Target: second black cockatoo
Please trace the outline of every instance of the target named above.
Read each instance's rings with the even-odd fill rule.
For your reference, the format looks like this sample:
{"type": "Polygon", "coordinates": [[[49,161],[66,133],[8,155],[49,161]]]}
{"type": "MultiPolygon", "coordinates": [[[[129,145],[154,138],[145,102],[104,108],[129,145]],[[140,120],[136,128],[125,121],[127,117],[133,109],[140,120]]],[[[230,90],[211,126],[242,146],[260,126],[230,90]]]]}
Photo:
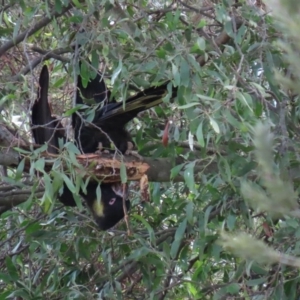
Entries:
{"type": "MultiPolygon", "coordinates": [[[[127,210],[130,208],[130,203],[128,199],[127,190],[120,183],[110,184],[100,184],[100,193],[101,199],[97,201],[97,189],[99,185],[97,182],[89,182],[86,188],[87,192],[80,191],[80,195],[86,202],[97,224],[101,230],[106,230],[110,228],[120,221],[124,217],[123,198],[126,199],[125,203],[127,210]]],[[[39,85],[37,99],[36,99],[32,108],[32,132],[35,142],[40,145],[48,143],[48,153],[58,153],[58,142],[59,138],[63,138],[65,140],[63,128],[58,120],[51,115],[51,110],[48,101],[49,73],[47,68],[45,65],[42,69],[39,80],[39,85]]],[[[65,206],[76,206],[73,194],[64,183],[63,192],[58,198],[65,206]]]]}

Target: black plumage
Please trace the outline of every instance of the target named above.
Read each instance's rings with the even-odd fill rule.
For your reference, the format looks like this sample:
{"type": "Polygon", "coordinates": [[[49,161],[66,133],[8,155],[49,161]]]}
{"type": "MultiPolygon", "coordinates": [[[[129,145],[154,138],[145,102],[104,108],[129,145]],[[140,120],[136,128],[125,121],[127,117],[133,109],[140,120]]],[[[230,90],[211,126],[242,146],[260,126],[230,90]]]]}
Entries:
{"type": "MultiPolygon", "coordinates": [[[[92,99],[98,105],[91,123],[84,120],[84,115],[85,111],[79,110],[72,115],[72,124],[74,131],[75,142],[82,153],[94,153],[100,148],[107,149],[111,149],[111,144],[123,154],[128,150],[130,144],[133,144],[132,138],[126,129],[126,124],[141,112],[161,103],[163,98],[168,92],[168,83],[155,87],[148,88],[127,99],[125,103],[117,102],[111,98],[110,92],[107,88],[100,72],[95,78],[89,81],[86,87],[83,86],[81,76],[78,76],[76,98],[76,104],[84,104],[83,98],[92,99]]],[[[80,190],[80,196],[84,199],[91,211],[100,229],[105,230],[109,229],[121,220],[124,216],[123,198],[125,201],[125,206],[128,211],[130,207],[130,202],[127,198],[128,195],[127,190],[121,183],[110,184],[106,183],[100,184],[100,191],[101,199],[97,199],[97,191],[99,184],[96,182],[89,182],[86,188],[86,193],[80,190]]],[[[41,144],[48,142],[48,151],[52,153],[57,153],[58,147],[58,138],[61,137],[61,132],[56,128],[61,128],[60,124],[56,119],[52,117],[48,101],[49,74],[46,65],[42,70],[39,83],[40,85],[37,99],[34,104],[32,110],[32,125],[40,127],[33,127],[32,130],[36,143],[41,144]]],[[[65,184],[63,191],[59,198],[62,203],[68,206],[77,206],[72,193],[65,184]]],[[[172,87],[172,97],[176,97],[176,89],[172,87]]]]}
{"type": "MultiPolygon", "coordinates": [[[[127,188],[124,190],[122,183],[108,184],[100,184],[100,194],[101,198],[97,200],[97,189],[100,183],[94,182],[89,182],[86,188],[86,193],[80,190],[80,195],[86,202],[93,215],[94,219],[101,230],[106,230],[112,227],[124,217],[123,198],[125,199],[125,205],[128,211],[130,207],[130,202],[127,198],[127,188]]],[[[40,73],[39,86],[37,98],[32,108],[32,133],[36,143],[41,145],[48,142],[48,152],[53,153],[58,153],[58,142],[59,138],[63,138],[65,141],[62,124],[56,118],[51,116],[51,110],[48,101],[49,75],[47,67],[45,65],[40,73]]],[[[64,183],[63,191],[62,194],[58,196],[59,200],[66,206],[76,206],[73,194],[64,183]]],[[[101,90],[106,88],[104,83],[99,85],[101,90]]]]}
{"type": "Polygon", "coordinates": [[[58,144],[59,138],[65,139],[64,134],[64,129],[61,124],[56,118],[51,115],[51,111],[48,99],[49,78],[49,74],[47,66],[44,66],[42,69],[39,80],[39,85],[37,99],[36,99],[32,108],[32,124],[31,122],[32,129],[32,133],[36,144],[43,145],[44,143],[48,143],[47,152],[54,154],[58,152],[58,144]]]}
{"type": "MultiPolygon", "coordinates": [[[[110,99],[110,94],[105,85],[101,74],[97,74],[95,79],[90,80],[86,88],[82,88],[81,77],[78,75],[78,87],[76,101],[77,104],[83,104],[82,96],[89,98],[93,97],[95,102],[99,104],[105,102],[105,105],[99,106],[91,123],[84,122],[79,114],[74,114],[72,121],[76,139],[79,148],[84,153],[93,153],[98,150],[99,145],[104,149],[110,149],[112,144],[117,149],[124,154],[128,148],[129,143],[133,144],[132,138],[126,129],[126,124],[134,118],[141,112],[160,104],[168,92],[168,82],[156,87],[151,87],[140,92],[135,95],[128,98],[125,102],[117,102],[113,99],[110,99]]],[[[172,97],[175,97],[177,90],[172,87],[172,97]]]]}
{"type": "Polygon", "coordinates": [[[123,185],[119,183],[110,184],[106,183],[101,183],[101,201],[97,201],[97,192],[98,184],[94,182],[89,183],[87,188],[88,192],[84,195],[82,195],[89,207],[97,224],[101,230],[107,230],[112,227],[116,225],[120,220],[124,218],[123,198],[127,200],[125,200],[126,211],[129,211],[130,207],[130,202],[128,199],[128,189],[127,185],[123,185]]]}
{"type": "MultiPolygon", "coordinates": [[[[111,93],[107,88],[103,79],[103,75],[99,72],[94,79],[90,79],[86,87],[83,86],[81,75],[78,76],[77,83],[76,104],[80,105],[84,103],[83,98],[90,100],[93,99],[98,106],[95,111],[95,114],[92,122],[86,122],[80,110],[72,115],[72,124],[77,145],[81,152],[86,153],[93,153],[101,149],[111,149],[111,144],[113,144],[114,152],[116,148],[123,154],[128,150],[133,143],[131,136],[126,129],[126,125],[141,112],[157,105],[161,103],[164,97],[168,92],[168,82],[158,87],[153,87],[146,89],[127,99],[124,106],[124,102],[117,102],[111,98],[111,93]]],[[[112,201],[101,203],[97,202],[96,197],[96,186],[93,188],[89,186],[87,195],[82,195],[88,204],[100,228],[106,229],[115,224],[124,217],[123,203],[121,193],[117,193],[116,190],[120,190],[120,184],[118,189],[109,184],[104,186],[102,183],[101,188],[104,197],[103,199],[108,199],[112,192],[110,189],[118,196],[112,201]],[[103,213],[107,219],[101,218],[103,213]],[[113,201],[114,205],[108,205],[112,203],[113,201]]],[[[172,97],[176,97],[177,89],[172,86],[172,97]]],[[[127,211],[130,207],[130,201],[126,200],[126,205],[127,211]]]]}

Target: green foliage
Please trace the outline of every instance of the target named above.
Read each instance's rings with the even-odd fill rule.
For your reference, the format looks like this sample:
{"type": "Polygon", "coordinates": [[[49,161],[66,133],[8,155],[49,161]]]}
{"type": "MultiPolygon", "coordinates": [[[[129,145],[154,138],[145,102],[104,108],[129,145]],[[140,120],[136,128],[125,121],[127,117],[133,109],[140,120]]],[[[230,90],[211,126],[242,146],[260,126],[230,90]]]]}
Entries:
{"type": "MultiPolygon", "coordinates": [[[[1,174],[0,203],[0,299],[11,299],[18,296],[26,299],[267,299],[296,299],[300,292],[298,275],[300,243],[298,202],[299,180],[299,72],[298,59],[300,47],[298,14],[292,13],[290,7],[299,12],[298,5],[292,6],[295,1],[274,1],[274,14],[264,13],[259,7],[247,5],[245,1],[212,1],[203,6],[194,1],[132,1],[78,1],[74,0],[36,1],[8,1],[0,11],[0,93],[1,123],[13,125],[18,115],[18,133],[28,140],[30,108],[36,96],[38,67],[28,64],[43,58],[51,70],[50,98],[54,112],[65,119],[73,113],[74,79],[80,73],[85,85],[101,69],[114,97],[122,101],[138,90],[170,80],[178,89],[178,97],[173,101],[166,97],[163,104],[143,113],[128,126],[141,155],[153,158],[164,158],[172,162],[171,170],[157,169],[159,178],[165,176],[163,182],[150,182],[150,202],[141,202],[138,185],[130,183],[132,209],[129,214],[130,236],[124,221],[110,232],[99,232],[78,194],[80,188],[84,189],[88,181],[81,180],[85,169],[77,163],[76,156],[79,152],[71,141],[61,147],[61,154],[53,162],[51,170],[47,169],[49,161],[40,155],[46,146],[30,151],[19,150],[31,161],[31,170],[25,170],[25,161],[1,174]],[[77,208],[64,208],[56,199],[64,182],[76,197],[77,208]],[[35,27],[46,18],[52,19],[31,34],[18,41],[20,34],[35,27]],[[161,141],[167,120],[171,123],[166,148],[161,141]],[[3,50],[11,40],[13,47],[3,50]],[[231,18],[238,15],[232,26],[231,18]],[[79,58],[84,61],[79,69],[79,58]]],[[[122,164],[121,180],[126,183],[127,175],[122,164]]]]}

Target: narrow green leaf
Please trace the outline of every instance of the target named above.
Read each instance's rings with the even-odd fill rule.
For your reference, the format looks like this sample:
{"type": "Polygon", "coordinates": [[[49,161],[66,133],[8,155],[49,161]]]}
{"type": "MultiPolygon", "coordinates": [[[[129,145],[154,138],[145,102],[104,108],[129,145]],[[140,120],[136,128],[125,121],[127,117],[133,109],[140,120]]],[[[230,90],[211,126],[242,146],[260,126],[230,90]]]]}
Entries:
{"type": "Polygon", "coordinates": [[[196,95],[197,97],[203,100],[216,101],[220,102],[219,101],[219,100],[205,95],[197,94],[196,95]]]}
{"type": "Polygon", "coordinates": [[[5,259],[5,261],[7,269],[9,275],[13,281],[17,281],[19,278],[17,269],[12,260],[11,257],[7,256],[5,259]]]}
{"type": "Polygon", "coordinates": [[[118,66],[114,71],[111,78],[111,84],[113,85],[116,79],[120,73],[122,69],[122,62],[123,61],[119,60],[119,64],[118,66]]]}
{"type": "Polygon", "coordinates": [[[185,218],[180,224],[177,229],[175,235],[175,240],[181,240],[183,237],[186,229],[187,223],[187,219],[185,218]]]}
{"type": "Polygon", "coordinates": [[[73,143],[73,147],[71,142],[68,146],[68,152],[70,161],[74,167],[78,167],[78,168],[82,167],[79,163],[76,158],[76,154],[78,154],[78,150],[79,151],[73,143]],[[71,152],[70,150],[71,148],[71,152]]]}
{"type": "Polygon", "coordinates": [[[196,132],[196,136],[199,144],[201,147],[205,147],[205,143],[203,133],[203,122],[199,122],[201,123],[199,124],[196,132]]]}
{"type": "Polygon", "coordinates": [[[232,22],[233,21],[229,20],[225,23],[225,30],[228,35],[228,36],[233,37],[234,37],[235,33],[234,35],[232,22]]]}
{"type": "Polygon", "coordinates": [[[133,260],[137,260],[148,255],[150,252],[151,251],[147,248],[143,246],[143,247],[140,248],[136,250],[131,252],[131,253],[127,259],[130,260],[135,259],[133,260]]]}
{"type": "Polygon", "coordinates": [[[206,48],[206,43],[204,38],[200,37],[198,37],[197,40],[197,46],[198,46],[200,50],[204,51],[206,48]]]}
{"type": "Polygon", "coordinates": [[[241,288],[239,284],[237,283],[229,283],[231,284],[227,285],[226,289],[227,293],[234,294],[238,294],[238,293],[241,288]]]}
{"type": "Polygon", "coordinates": [[[39,148],[34,150],[34,154],[38,154],[43,152],[47,150],[48,146],[46,142],[44,145],[43,145],[39,148]]]}
{"type": "Polygon", "coordinates": [[[214,207],[210,205],[206,210],[205,212],[204,221],[204,229],[206,229],[208,222],[210,214],[213,208],[214,207]]]}
{"type": "Polygon", "coordinates": [[[102,52],[103,57],[107,57],[109,54],[109,49],[108,45],[103,45],[102,52]]]}
{"type": "Polygon", "coordinates": [[[174,240],[171,247],[170,255],[173,259],[177,256],[178,250],[180,246],[181,242],[180,240],[174,240]]]}
{"type": "Polygon", "coordinates": [[[178,70],[178,67],[174,64],[172,62],[172,72],[174,79],[175,86],[179,86],[180,84],[180,74],[178,70]]]}
{"type": "Polygon", "coordinates": [[[172,244],[171,248],[171,252],[170,254],[172,258],[175,258],[177,256],[179,247],[180,247],[181,242],[184,236],[187,224],[187,219],[185,218],[178,227],[175,234],[175,238],[172,244]]]}
{"type": "Polygon", "coordinates": [[[241,125],[239,121],[237,120],[236,119],[236,118],[232,116],[231,112],[228,110],[223,110],[222,114],[223,114],[227,122],[229,123],[236,128],[240,128],[240,124],[241,125]]]}
{"type": "Polygon", "coordinates": [[[186,213],[187,221],[190,223],[188,224],[193,224],[193,218],[194,206],[193,202],[189,202],[186,207],[186,213]]]}
{"type": "Polygon", "coordinates": [[[87,109],[88,107],[89,109],[89,106],[82,104],[78,105],[76,105],[76,107],[69,109],[68,110],[64,112],[63,116],[68,117],[69,117],[74,113],[82,109],[83,110],[87,109]]]}
{"type": "Polygon", "coordinates": [[[20,29],[21,21],[23,19],[19,18],[17,21],[15,26],[14,27],[13,36],[13,40],[15,40],[15,39],[18,34],[20,29]]]}
{"type": "Polygon", "coordinates": [[[62,11],[62,4],[61,0],[55,0],[55,11],[59,13],[63,12],[62,11]]]}
{"type": "Polygon", "coordinates": [[[41,157],[43,158],[41,158],[34,162],[34,166],[36,170],[41,172],[44,173],[45,163],[45,158],[41,157]]]}
{"type": "Polygon", "coordinates": [[[63,179],[68,188],[72,193],[76,193],[76,189],[73,183],[70,179],[69,177],[68,177],[64,174],[62,174],[63,179]]]}
{"type": "Polygon", "coordinates": [[[49,199],[45,199],[44,197],[44,201],[46,200],[50,200],[52,203],[53,193],[54,195],[53,191],[52,180],[50,176],[46,173],[44,173],[43,180],[44,178],[45,190],[45,197],[49,199]]]}
{"type": "Polygon", "coordinates": [[[175,178],[179,173],[182,169],[184,165],[185,164],[181,164],[179,165],[178,165],[171,169],[171,173],[170,178],[171,180],[175,178]]]}
{"type": "Polygon", "coordinates": [[[61,86],[65,83],[66,79],[67,78],[63,76],[57,80],[53,85],[54,88],[57,88],[61,86]]]}
{"type": "Polygon", "coordinates": [[[81,9],[82,7],[81,3],[77,0],[72,0],[72,1],[77,8],[81,9]]]}
{"type": "Polygon", "coordinates": [[[154,231],[150,224],[146,221],[146,219],[139,215],[135,214],[133,215],[134,219],[135,219],[144,225],[148,231],[148,235],[150,239],[150,242],[153,244],[155,244],[156,240],[154,231]]]}
{"type": "Polygon", "coordinates": [[[242,94],[241,92],[237,91],[236,94],[237,99],[239,99],[242,103],[242,104],[246,105],[251,112],[252,114],[253,112],[252,105],[253,107],[253,105],[251,97],[248,97],[249,95],[248,96],[242,94]],[[247,100],[246,98],[247,97],[247,100]],[[248,103],[249,102],[251,103],[248,103]]]}
{"type": "Polygon", "coordinates": [[[194,135],[189,131],[188,137],[188,141],[190,149],[192,152],[194,149],[194,135]]]}
{"type": "Polygon", "coordinates": [[[252,286],[256,286],[260,285],[264,283],[268,280],[268,277],[261,277],[261,278],[250,280],[249,279],[246,283],[246,285],[250,287],[252,286]]]}
{"type": "Polygon", "coordinates": [[[192,163],[187,164],[184,172],[184,178],[187,185],[190,190],[193,191],[195,190],[194,170],[195,162],[190,162],[192,163]]]}
{"type": "MultiPolygon", "coordinates": [[[[0,272],[0,281],[7,284],[13,281],[12,280],[10,277],[11,276],[8,276],[7,272],[3,273],[4,272],[0,272]]],[[[8,295],[2,293],[1,291],[0,293],[0,299],[10,299],[5,297],[8,295]]],[[[8,291],[9,294],[12,291],[8,291]]]]}
{"type": "Polygon", "coordinates": [[[203,28],[207,23],[205,19],[203,18],[201,18],[201,19],[197,26],[197,29],[203,28]]]}
{"type": "Polygon", "coordinates": [[[99,183],[96,190],[96,195],[98,203],[99,204],[100,204],[102,197],[100,185],[99,183]]]}
{"type": "MultiPolygon", "coordinates": [[[[66,142],[68,143],[64,144],[65,149],[70,153],[72,153],[76,155],[82,154],[81,153],[77,147],[76,147],[74,143],[70,142],[66,142]]],[[[79,164],[76,160],[76,165],[80,165],[79,164]]]]}
{"type": "Polygon", "coordinates": [[[20,153],[25,154],[30,154],[31,152],[32,151],[25,150],[17,147],[13,147],[14,150],[20,153]]]}
{"type": "Polygon", "coordinates": [[[230,214],[227,216],[227,220],[226,223],[229,230],[231,231],[233,230],[235,226],[236,216],[232,214],[230,214]]]}
{"type": "MultiPolygon", "coordinates": [[[[91,63],[95,70],[98,70],[99,66],[99,55],[98,55],[96,50],[95,49],[92,53],[92,56],[91,63]]],[[[93,73],[95,73],[94,75],[96,76],[96,72],[93,73]]],[[[92,78],[95,78],[93,75],[92,78]]]]}
{"type": "Polygon", "coordinates": [[[198,102],[192,102],[187,104],[177,107],[179,108],[177,109],[185,109],[195,106],[200,105],[200,103],[198,102]]]}
{"type": "Polygon", "coordinates": [[[26,158],[22,159],[17,168],[16,173],[15,179],[17,180],[21,179],[24,169],[25,163],[25,159],[26,158]]]}
{"type": "Polygon", "coordinates": [[[121,161],[120,169],[120,173],[121,181],[123,184],[127,182],[127,176],[126,167],[124,163],[122,162],[121,161]]]}
{"type": "Polygon", "coordinates": [[[189,65],[186,60],[182,59],[181,61],[180,70],[180,75],[181,85],[187,87],[189,86],[190,76],[190,69],[189,65]]]}
{"type": "Polygon", "coordinates": [[[81,62],[80,74],[82,82],[82,86],[85,88],[86,88],[89,81],[90,76],[89,78],[88,68],[89,70],[87,63],[84,61],[81,62]]]}
{"type": "Polygon", "coordinates": [[[213,118],[209,117],[210,123],[216,133],[218,134],[220,133],[220,129],[218,124],[217,123],[213,118]]]}

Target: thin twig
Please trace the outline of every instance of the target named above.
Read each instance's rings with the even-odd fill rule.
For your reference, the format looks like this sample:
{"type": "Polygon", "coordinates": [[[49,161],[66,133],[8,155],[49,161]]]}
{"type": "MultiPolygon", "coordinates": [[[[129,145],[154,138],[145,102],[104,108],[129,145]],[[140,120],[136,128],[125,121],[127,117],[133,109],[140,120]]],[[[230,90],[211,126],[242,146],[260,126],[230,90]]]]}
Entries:
{"type": "Polygon", "coordinates": [[[73,7],[70,3],[67,7],[63,8],[61,12],[54,12],[49,18],[48,16],[42,19],[29,29],[26,30],[17,36],[6,43],[1,47],[0,48],[0,57],[4,54],[10,49],[15,46],[21,42],[27,37],[31,36],[32,35],[42,28],[49,24],[52,20],[52,19],[57,18],[63,15],[73,7]]]}

